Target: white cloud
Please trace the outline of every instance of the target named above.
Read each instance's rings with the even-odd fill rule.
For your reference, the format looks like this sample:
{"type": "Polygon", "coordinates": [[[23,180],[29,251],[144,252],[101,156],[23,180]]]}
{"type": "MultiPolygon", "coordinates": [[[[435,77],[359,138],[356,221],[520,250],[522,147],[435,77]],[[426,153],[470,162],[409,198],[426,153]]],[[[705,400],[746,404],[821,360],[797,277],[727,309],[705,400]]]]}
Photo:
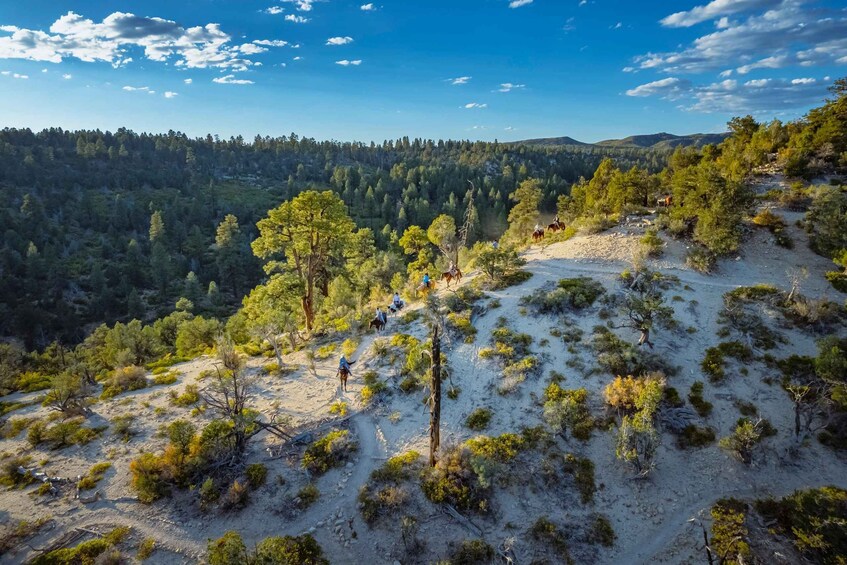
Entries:
{"type": "Polygon", "coordinates": [[[682,101],[679,107],[688,111],[706,113],[735,114],[757,114],[770,115],[775,111],[803,109],[818,103],[826,96],[825,82],[810,78],[784,79],[758,79],[741,82],[730,79],[704,85],[693,85],[688,81],[673,77],[640,86],[626,92],[630,96],[655,96],[667,100],[682,101]]]}
{"type": "Polygon", "coordinates": [[[223,84],[228,84],[245,85],[254,84],[254,81],[249,80],[245,79],[236,79],[234,74],[224,76],[215,78],[213,80],[214,83],[223,84]]]}
{"type": "Polygon", "coordinates": [[[283,8],[279,6],[272,6],[268,8],[263,12],[273,15],[277,15],[280,14],[284,12],[283,8]]]}
{"type": "Polygon", "coordinates": [[[509,131],[510,132],[515,130],[515,128],[511,126],[508,126],[504,128],[505,131],[509,131]]]}
{"type": "Polygon", "coordinates": [[[511,0],[509,4],[509,7],[515,9],[513,8],[518,8],[527,5],[531,4],[534,0],[511,0]]]}
{"type": "Polygon", "coordinates": [[[257,45],[269,47],[283,47],[289,44],[288,42],[283,40],[254,40],[252,43],[257,45]]]}
{"type": "Polygon", "coordinates": [[[626,91],[626,95],[632,97],[637,97],[660,96],[671,99],[674,99],[690,87],[690,82],[674,77],[670,77],[640,85],[626,91]]]}
{"type": "Polygon", "coordinates": [[[354,41],[352,37],[346,36],[342,37],[338,36],[339,37],[331,37],[326,41],[326,45],[332,46],[336,46],[345,45],[353,42],[354,41]]]}
{"type": "Polygon", "coordinates": [[[368,3],[360,6],[360,10],[365,11],[376,11],[376,6],[372,3],[368,3]]]}
{"type": "Polygon", "coordinates": [[[311,11],[314,3],[324,0],[282,0],[283,2],[288,3],[294,4],[298,11],[311,11]]]}
{"type": "Polygon", "coordinates": [[[471,103],[466,104],[462,107],[465,109],[482,109],[487,108],[487,104],[483,103],[484,104],[473,102],[471,103]]]}
{"type": "Polygon", "coordinates": [[[612,26],[610,26],[610,29],[616,30],[621,28],[623,24],[621,23],[623,22],[618,22],[612,26]]]}
{"type": "Polygon", "coordinates": [[[719,73],[719,77],[723,78],[727,78],[731,76],[733,74],[733,70],[732,69],[728,69],[719,73]]]}
{"type": "Polygon", "coordinates": [[[43,73],[47,73],[48,71],[49,70],[45,68],[40,71],[43,73]]]}
{"type": "MultiPolygon", "coordinates": [[[[714,0],[705,5],[697,6],[687,11],[676,12],[660,20],[661,24],[667,27],[689,27],[704,21],[731,14],[779,5],[783,0],[714,0]]],[[[718,22],[728,22],[727,18],[723,18],[718,22]]]]}
{"type": "Polygon", "coordinates": [[[247,43],[242,45],[238,48],[240,52],[249,55],[257,54],[267,52],[268,49],[259,45],[252,43],[247,43]]]}
{"type": "Polygon", "coordinates": [[[193,79],[191,78],[187,78],[186,80],[185,78],[183,82],[188,85],[192,84],[193,83],[193,79]]]}
{"type": "Polygon", "coordinates": [[[299,56],[295,56],[293,59],[293,61],[299,61],[303,59],[303,57],[299,56]]]}
{"type": "Polygon", "coordinates": [[[586,0],[580,0],[578,7],[586,6],[585,5],[589,2],[586,0]]]}
{"type": "Polygon", "coordinates": [[[128,86],[124,86],[123,85],[122,90],[130,92],[138,91],[142,91],[146,92],[151,90],[149,86],[138,87],[128,86]]]}
{"type": "Polygon", "coordinates": [[[284,19],[287,21],[294,23],[298,23],[302,24],[310,21],[309,19],[301,16],[292,14],[287,14],[284,19]]]}
{"type": "Polygon", "coordinates": [[[362,61],[363,60],[340,60],[335,62],[335,64],[343,66],[357,66],[361,65],[362,61]]]}
{"type": "Polygon", "coordinates": [[[164,93],[164,97],[168,99],[170,99],[174,98],[178,96],[178,93],[170,91],[167,91],[164,93]]]}
{"type": "Polygon", "coordinates": [[[453,85],[464,85],[468,83],[471,79],[473,77],[467,76],[461,76],[463,77],[459,77],[447,79],[447,82],[450,82],[452,86],[453,85]]]}
{"type": "MultiPolygon", "coordinates": [[[[697,73],[735,67],[741,75],[758,68],[784,68],[792,66],[823,66],[847,63],[847,13],[843,10],[809,5],[809,0],[783,0],[777,7],[747,16],[740,22],[724,22],[729,26],[698,37],[688,46],[677,51],[661,53],[647,53],[634,59],[641,69],[652,69],[670,73],[692,72],[697,73]]],[[[775,0],[743,1],[745,7],[769,7],[775,0]]],[[[741,6],[742,0],[727,0],[720,3],[724,10],[741,6]]],[[[670,25],[683,24],[693,20],[674,15],[670,25]]],[[[706,6],[717,4],[717,0],[706,6]]]]}
{"type": "Polygon", "coordinates": [[[525,88],[525,84],[502,83],[497,91],[499,92],[506,93],[516,89],[521,89],[525,88]]]}
{"type": "Polygon", "coordinates": [[[65,80],[69,80],[73,78],[74,77],[70,74],[63,74],[62,77],[65,80]]]}
{"type": "Polygon", "coordinates": [[[118,67],[130,63],[133,59],[127,56],[130,49],[140,49],[146,59],[158,62],[168,62],[180,67],[197,68],[215,67],[235,70],[245,70],[256,63],[244,57],[245,53],[237,46],[229,45],[231,37],[215,23],[186,28],[173,21],[155,17],[141,17],[130,13],[114,12],[98,23],[70,11],[53,23],[47,31],[25,29],[14,26],[1,26],[0,31],[10,35],[0,36],[0,59],[11,58],[59,63],[67,58],[75,58],[85,62],[106,62],[118,67]]]}

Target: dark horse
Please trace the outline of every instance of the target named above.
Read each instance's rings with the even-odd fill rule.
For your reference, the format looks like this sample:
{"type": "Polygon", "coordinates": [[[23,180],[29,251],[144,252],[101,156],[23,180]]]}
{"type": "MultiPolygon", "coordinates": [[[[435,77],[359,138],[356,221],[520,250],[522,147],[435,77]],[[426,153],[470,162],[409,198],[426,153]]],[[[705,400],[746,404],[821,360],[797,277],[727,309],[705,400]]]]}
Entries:
{"type": "Polygon", "coordinates": [[[544,236],[544,231],[543,229],[539,229],[532,232],[532,241],[537,243],[538,242],[542,240],[544,236]]]}
{"type": "Polygon", "coordinates": [[[457,267],[454,272],[454,273],[449,271],[442,273],[441,281],[446,281],[447,286],[449,289],[449,284],[454,280],[458,283],[462,278],[462,273],[457,267]]]}
{"type": "Polygon", "coordinates": [[[565,224],[559,221],[547,225],[547,230],[554,233],[565,229],[565,224]]]}
{"type": "Polygon", "coordinates": [[[340,379],[341,386],[344,392],[347,392],[347,381],[350,374],[350,370],[346,368],[339,368],[337,373],[340,379]]]}
{"type": "Polygon", "coordinates": [[[378,333],[382,331],[382,329],[388,324],[382,320],[378,317],[375,317],[369,324],[369,329],[375,328],[378,333]]]}

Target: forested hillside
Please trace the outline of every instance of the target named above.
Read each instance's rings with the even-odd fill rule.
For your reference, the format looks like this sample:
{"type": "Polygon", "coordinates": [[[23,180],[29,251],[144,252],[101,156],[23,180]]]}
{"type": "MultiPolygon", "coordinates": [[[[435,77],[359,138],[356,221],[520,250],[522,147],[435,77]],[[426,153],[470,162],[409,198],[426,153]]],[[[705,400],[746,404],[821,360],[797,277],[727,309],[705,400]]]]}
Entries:
{"type": "Polygon", "coordinates": [[[544,207],[552,211],[557,198],[582,176],[590,177],[602,158],[612,156],[623,166],[638,165],[654,172],[664,167],[667,154],[640,150],[548,149],[485,143],[401,139],[376,145],[316,141],[294,135],[278,138],[191,139],[181,134],[148,135],[122,130],[116,132],[47,130],[40,132],[7,129],[0,132],[0,274],[0,335],[20,337],[30,346],[43,345],[55,339],[73,343],[85,337],[87,323],[160,316],[173,309],[175,299],[187,293],[197,301],[208,293],[207,309],[217,313],[231,311],[247,290],[259,283],[261,272],[247,245],[256,235],[255,223],[268,209],[308,188],[330,189],[341,196],[356,224],[373,230],[377,247],[384,250],[410,225],[427,225],[442,211],[460,221],[465,210],[472,185],[478,217],[472,239],[497,237],[505,228],[510,194],[521,181],[531,177],[542,181],[544,207]]]}

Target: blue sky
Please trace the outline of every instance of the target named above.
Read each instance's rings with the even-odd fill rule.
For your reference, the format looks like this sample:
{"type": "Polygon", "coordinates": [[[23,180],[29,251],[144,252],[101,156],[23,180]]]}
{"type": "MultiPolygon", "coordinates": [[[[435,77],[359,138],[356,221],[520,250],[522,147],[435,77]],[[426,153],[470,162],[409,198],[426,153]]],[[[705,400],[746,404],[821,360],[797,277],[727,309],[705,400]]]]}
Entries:
{"type": "Polygon", "coordinates": [[[750,112],[762,119],[792,119],[821,102],[832,79],[847,75],[847,8],[841,0],[737,0],[641,2],[602,0],[388,0],[370,3],[341,0],[190,0],[184,1],[0,0],[0,126],[116,129],[123,126],[138,131],[180,130],[192,135],[284,135],[292,132],[319,139],[378,141],[400,137],[507,140],[566,135],[586,141],[662,131],[681,133],[722,131],[729,117],[750,112]]]}

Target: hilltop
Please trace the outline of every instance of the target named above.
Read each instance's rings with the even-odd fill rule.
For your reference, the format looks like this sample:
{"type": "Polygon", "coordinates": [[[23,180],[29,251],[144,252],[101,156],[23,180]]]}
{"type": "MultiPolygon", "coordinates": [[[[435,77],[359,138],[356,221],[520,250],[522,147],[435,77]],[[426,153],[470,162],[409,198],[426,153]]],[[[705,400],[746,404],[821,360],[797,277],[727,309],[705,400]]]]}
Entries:
{"type": "MultiPolygon", "coordinates": [[[[737,255],[721,260],[714,275],[701,274],[685,264],[686,242],[664,238],[661,256],[646,263],[666,279],[664,295],[676,321],[672,327],[655,330],[649,358],[665,367],[667,391],[673,388],[691,423],[721,438],[731,435],[740,416],[766,417],[776,434],[756,446],[753,465],[746,465],[713,441],[687,448],[669,418],[676,401],[662,408],[655,468],[648,480],[634,480],[632,468],[615,457],[615,412],[604,403],[604,389],[615,376],[602,361],[635,343],[638,333],[620,327],[615,305],[627,291],[620,274],[631,269],[646,229],[658,219],[655,214],[627,218],[609,231],[531,246],[524,254],[527,281],[498,290],[475,290],[485,275],[469,271],[459,287],[439,288],[438,297],[453,313],[467,314],[470,326],[452,325],[443,343],[449,378],[443,382],[441,441],[446,452],[474,437],[516,434],[513,447],[492,443],[496,458],[477,470],[492,481],[482,492],[486,507],[459,508],[463,518],[428,500],[418,483],[423,459],[390,459],[412,451],[427,454],[429,413],[421,402],[427,377],[411,359],[417,343],[429,337],[420,300],[390,319],[385,333],[356,332],[324,340],[283,356],[285,371],[275,374],[262,354],[247,357],[245,373],[257,379],[254,404],[261,413],[278,415],[295,441],[262,434],[247,452],[248,463],[264,465],[266,473],[243,504],[226,510],[211,501],[204,509],[193,491],[179,490],[146,506],[130,487],[130,463],[146,452],[161,453],[169,442],[159,430],[179,418],[201,426],[212,421],[211,411],[197,410],[203,403],[175,400],[207,385],[217,360],[205,355],[169,367],[175,380],[156,386],[159,369],[145,373],[146,387],[94,404],[90,426],[112,425],[87,443],[59,449],[31,448],[27,432],[5,433],[4,452],[32,454],[30,466],[49,477],[70,478],[69,482],[54,481],[55,493],[35,493],[36,486],[0,491],[0,503],[10,520],[45,520],[51,525],[2,558],[9,563],[35,557],[34,547],[47,548],[118,526],[131,527],[130,544],[155,539],[155,563],[192,563],[204,558],[207,541],[234,529],[249,548],[267,536],[312,533],[331,563],[426,563],[449,557],[465,539],[479,539],[520,562],[569,556],[579,563],[674,563],[703,561],[702,534],[693,518],[707,520],[710,507],[724,496],[747,500],[784,496],[796,489],[833,485],[847,489],[847,462],[812,438],[799,445],[794,436],[793,401],[777,383],[772,359],[816,355],[820,330],[788,322],[774,306],[765,306],[762,323],[777,343],[769,348],[754,345],[747,363],[725,358],[726,377],[714,381],[701,365],[706,350],[730,339],[718,337],[726,326],[721,314],[729,291],[765,284],[787,292],[792,288],[791,271],[808,270],[801,291],[808,296],[837,298],[822,274],[831,263],[808,250],[808,236],[793,223],[802,216],[768,200],[760,205],[786,218],[793,249],[780,247],[767,229],[749,233],[737,255]],[[559,434],[542,431],[550,421],[544,406],[552,383],[566,390],[585,389],[593,424],[584,437],[566,428],[559,434]],[[552,292],[562,279],[588,279],[602,298],[566,308],[561,314],[538,314],[526,297],[552,292]],[[302,468],[304,450],[332,430],[348,434],[341,461],[323,473],[302,468]],[[486,351],[499,339],[525,349],[527,369],[511,373],[486,351]],[[335,375],[337,354],[345,348],[356,362],[347,393],[341,390],[335,375]],[[112,464],[93,488],[74,495],[73,482],[99,461],[112,464]],[[697,382],[706,383],[699,401],[712,404],[711,412],[695,413],[692,392],[697,382]],[[598,340],[610,326],[618,344],[598,355],[598,340]],[[131,434],[117,435],[114,422],[130,417],[131,434]],[[359,494],[367,483],[371,498],[359,494]]],[[[14,393],[3,400],[26,405],[12,414],[32,422],[51,420],[51,411],[32,402],[40,393],[14,393]]],[[[800,553],[784,539],[768,540],[764,556],[780,553],[797,562],[800,553]]],[[[826,331],[845,336],[843,320],[826,331]]],[[[767,532],[750,532],[763,544],[767,532]]],[[[782,186],[772,180],[763,190],[782,186]]]]}
{"type": "Polygon", "coordinates": [[[671,150],[677,147],[686,147],[690,146],[701,147],[707,144],[719,144],[730,135],[726,133],[714,134],[702,134],[678,135],[662,132],[654,134],[634,135],[621,139],[613,139],[605,140],[594,143],[586,143],[567,136],[561,137],[531,139],[514,142],[515,145],[527,145],[552,147],[557,146],[591,146],[613,148],[636,148],[656,150],[671,150]]]}

